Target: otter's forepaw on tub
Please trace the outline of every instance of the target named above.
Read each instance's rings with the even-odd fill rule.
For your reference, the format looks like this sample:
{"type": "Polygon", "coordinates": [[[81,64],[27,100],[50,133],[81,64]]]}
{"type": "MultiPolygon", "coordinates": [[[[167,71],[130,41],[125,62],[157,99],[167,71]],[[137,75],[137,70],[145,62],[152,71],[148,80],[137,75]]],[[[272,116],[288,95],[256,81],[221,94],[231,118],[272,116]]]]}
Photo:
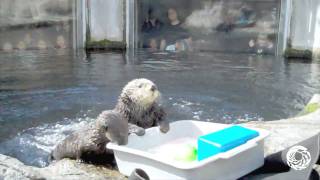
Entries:
{"type": "Polygon", "coordinates": [[[160,130],[162,133],[166,133],[170,130],[170,126],[169,123],[166,118],[166,114],[165,111],[161,105],[155,104],[152,110],[152,114],[151,115],[154,120],[155,118],[155,122],[157,126],[158,125],[160,130]]]}
{"type": "Polygon", "coordinates": [[[139,136],[143,136],[145,133],[145,129],[136,125],[129,123],[129,134],[133,133],[139,136]]]}
{"type": "Polygon", "coordinates": [[[157,124],[159,124],[159,128],[162,133],[166,133],[170,130],[170,126],[169,122],[165,121],[161,121],[157,124]]]}
{"type": "Polygon", "coordinates": [[[65,158],[75,159],[79,162],[83,162],[81,161],[97,164],[102,164],[112,162],[113,158],[113,151],[106,149],[106,144],[111,141],[120,144],[118,145],[123,145],[127,144],[128,140],[128,123],[124,117],[119,113],[115,111],[103,111],[98,117],[95,124],[80,130],[76,131],[70,135],[55,147],[51,154],[51,160],[59,160],[65,158]]]}

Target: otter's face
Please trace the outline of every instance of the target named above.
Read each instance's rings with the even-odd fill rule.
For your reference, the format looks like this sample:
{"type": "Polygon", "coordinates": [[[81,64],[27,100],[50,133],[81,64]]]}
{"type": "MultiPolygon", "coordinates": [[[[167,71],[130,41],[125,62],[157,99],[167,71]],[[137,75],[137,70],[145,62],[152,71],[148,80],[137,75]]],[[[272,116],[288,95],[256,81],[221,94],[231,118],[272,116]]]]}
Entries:
{"type": "Polygon", "coordinates": [[[129,134],[128,126],[128,122],[126,119],[125,120],[121,114],[111,110],[107,111],[105,111],[101,113],[98,117],[96,121],[96,125],[98,129],[103,130],[107,138],[111,141],[116,143],[120,145],[124,145],[128,143],[128,132],[129,134]]]}
{"type": "Polygon", "coordinates": [[[156,86],[152,81],[145,79],[135,79],[128,83],[124,88],[121,95],[123,97],[129,98],[130,100],[139,105],[146,108],[148,107],[158,100],[160,96],[160,92],[158,90],[156,86]]]}

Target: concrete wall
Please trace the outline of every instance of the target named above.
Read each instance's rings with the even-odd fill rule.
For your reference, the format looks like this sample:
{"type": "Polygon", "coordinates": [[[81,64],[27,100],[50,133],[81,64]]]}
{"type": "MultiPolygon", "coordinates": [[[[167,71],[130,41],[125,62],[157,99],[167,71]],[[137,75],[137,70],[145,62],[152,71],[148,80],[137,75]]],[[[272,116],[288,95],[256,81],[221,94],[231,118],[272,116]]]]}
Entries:
{"type": "Polygon", "coordinates": [[[74,15],[74,8],[75,0],[57,0],[53,1],[49,0],[31,0],[27,1],[23,0],[0,0],[0,50],[10,51],[15,50],[42,49],[49,49],[56,48],[60,49],[65,48],[71,48],[73,47],[74,15]]]}
{"type": "Polygon", "coordinates": [[[280,41],[284,44],[283,49],[287,49],[291,51],[286,51],[285,56],[290,57],[300,57],[311,58],[311,54],[313,59],[320,59],[320,0],[303,0],[305,1],[297,0],[286,0],[286,5],[285,9],[286,17],[289,20],[284,20],[284,26],[279,29],[284,32],[282,37],[283,37],[280,41]],[[290,50],[290,46],[288,47],[289,43],[293,49],[298,49],[303,51],[290,50]]]}
{"type": "Polygon", "coordinates": [[[125,25],[125,9],[124,0],[41,0],[0,0],[0,50],[11,50],[40,49],[65,48],[84,48],[87,42],[99,42],[95,45],[110,46],[122,46],[125,39],[124,35],[125,25]],[[103,45],[101,42],[102,40],[106,40],[103,45]],[[87,39],[87,31],[89,34],[89,39],[87,39]]]}
{"type": "Polygon", "coordinates": [[[317,0],[303,0],[305,1],[297,0],[293,0],[292,3],[293,12],[292,10],[291,29],[291,36],[292,44],[294,47],[306,49],[312,49],[314,39],[315,31],[314,24],[315,26],[317,7],[320,2],[317,0]]]}
{"type": "Polygon", "coordinates": [[[90,22],[91,40],[96,41],[100,41],[106,39],[112,41],[117,41],[122,42],[124,39],[124,5],[123,0],[91,0],[90,3],[90,22]]]}

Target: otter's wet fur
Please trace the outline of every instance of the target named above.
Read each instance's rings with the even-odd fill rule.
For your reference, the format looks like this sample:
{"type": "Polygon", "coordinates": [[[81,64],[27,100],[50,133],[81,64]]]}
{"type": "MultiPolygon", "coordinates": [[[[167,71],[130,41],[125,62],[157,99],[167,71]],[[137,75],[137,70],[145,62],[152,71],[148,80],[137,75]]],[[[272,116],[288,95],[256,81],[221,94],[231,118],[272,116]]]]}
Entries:
{"type": "Polygon", "coordinates": [[[169,131],[169,124],[166,120],[166,114],[163,108],[158,103],[161,95],[156,85],[151,81],[147,79],[135,79],[130,82],[124,87],[120,96],[118,99],[118,102],[114,110],[118,112],[123,115],[125,119],[129,122],[129,133],[135,133],[138,135],[142,135],[146,132],[144,129],[159,125],[161,132],[165,133],[169,131]]]}
{"type": "Polygon", "coordinates": [[[127,144],[128,138],[128,122],[123,118],[121,114],[115,111],[103,111],[98,117],[95,123],[88,127],[83,129],[78,130],[73,133],[66,138],[60,143],[56,147],[51,154],[51,160],[59,160],[65,158],[76,159],[91,163],[98,164],[113,163],[113,151],[106,149],[106,144],[111,141],[115,142],[121,145],[123,144],[127,144]]]}
{"type": "Polygon", "coordinates": [[[159,125],[161,132],[165,133],[169,131],[169,124],[166,120],[166,114],[162,107],[159,105],[160,93],[157,88],[157,87],[152,81],[145,79],[136,79],[131,81],[124,87],[116,105],[115,109],[104,111],[99,115],[94,126],[79,130],[73,133],[61,142],[52,152],[52,159],[59,160],[65,158],[77,159],[97,164],[109,162],[111,158],[113,161],[113,151],[106,149],[106,144],[111,141],[118,143],[120,145],[126,144],[128,139],[128,133],[134,133],[140,136],[145,134],[145,128],[147,128],[159,125]]]}

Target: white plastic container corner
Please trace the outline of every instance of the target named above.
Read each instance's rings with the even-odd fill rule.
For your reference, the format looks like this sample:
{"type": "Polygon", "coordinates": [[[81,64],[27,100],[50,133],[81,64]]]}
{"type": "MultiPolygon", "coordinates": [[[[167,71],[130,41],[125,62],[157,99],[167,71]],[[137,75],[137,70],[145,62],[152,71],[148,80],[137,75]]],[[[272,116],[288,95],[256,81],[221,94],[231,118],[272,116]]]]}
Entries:
{"type": "Polygon", "coordinates": [[[129,176],[134,169],[141,168],[147,173],[151,180],[156,179],[177,179],[218,180],[231,180],[239,178],[262,166],[264,162],[264,139],[268,136],[269,132],[261,129],[251,128],[259,132],[259,136],[242,145],[223,153],[221,153],[201,161],[187,162],[189,163],[176,161],[164,158],[148,152],[148,150],[152,149],[176,139],[183,138],[191,138],[196,140],[198,136],[206,134],[223,129],[232,125],[187,120],[183,120],[170,123],[170,130],[168,133],[164,134],[160,132],[158,127],[148,128],[145,135],[140,137],[133,134],[129,136],[129,143],[124,146],[118,146],[117,144],[109,143],[106,147],[113,150],[120,173],[129,176]]]}

